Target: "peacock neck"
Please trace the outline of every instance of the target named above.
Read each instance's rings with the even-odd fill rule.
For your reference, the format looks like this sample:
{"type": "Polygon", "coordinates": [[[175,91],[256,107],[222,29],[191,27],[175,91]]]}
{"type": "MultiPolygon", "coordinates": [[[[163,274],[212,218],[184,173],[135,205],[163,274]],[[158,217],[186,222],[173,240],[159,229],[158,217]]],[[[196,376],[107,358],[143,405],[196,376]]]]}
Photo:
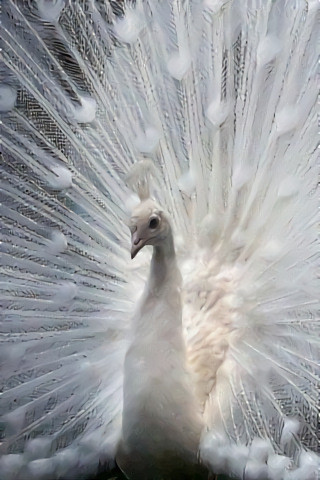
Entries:
{"type": "Polygon", "coordinates": [[[153,293],[162,292],[164,288],[174,288],[175,291],[181,284],[179,272],[176,261],[176,257],[172,232],[170,231],[166,238],[160,244],[153,247],[153,252],[150,269],[149,284],[150,288],[153,293]]]}

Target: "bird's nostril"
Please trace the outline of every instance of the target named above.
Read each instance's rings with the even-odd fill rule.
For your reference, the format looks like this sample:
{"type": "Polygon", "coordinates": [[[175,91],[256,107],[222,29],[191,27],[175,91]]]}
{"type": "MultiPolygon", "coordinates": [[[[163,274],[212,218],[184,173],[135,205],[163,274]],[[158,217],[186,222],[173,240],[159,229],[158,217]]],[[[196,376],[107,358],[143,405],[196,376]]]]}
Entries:
{"type": "Polygon", "coordinates": [[[140,239],[141,238],[136,238],[134,241],[134,245],[137,245],[139,243],[140,239]]]}

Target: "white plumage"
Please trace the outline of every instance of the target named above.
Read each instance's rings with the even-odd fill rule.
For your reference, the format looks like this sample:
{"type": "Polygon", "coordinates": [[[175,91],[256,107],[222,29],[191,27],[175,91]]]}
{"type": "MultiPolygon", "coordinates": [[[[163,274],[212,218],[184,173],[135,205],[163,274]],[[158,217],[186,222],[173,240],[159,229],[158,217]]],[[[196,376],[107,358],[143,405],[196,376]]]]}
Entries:
{"type": "Polygon", "coordinates": [[[1,162],[1,338],[1,478],[8,480],[85,478],[118,462],[129,478],[186,478],[187,474],[224,473],[244,480],[316,480],[319,473],[319,288],[318,283],[316,123],[316,1],[292,0],[134,2],[126,5],[89,0],[70,2],[65,0],[25,2],[5,0],[2,17],[3,61],[0,101],[3,137],[3,158],[1,162]],[[146,247],[130,261],[129,224],[135,249],[156,217],[153,259],[146,247]],[[146,232],[138,239],[135,229],[146,232]]]}
{"type": "MultiPolygon", "coordinates": [[[[196,464],[201,431],[203,427],[200,405],[197,401],[188,367],[182,325],[181,282],[181,276],[177,264],[171,226],[167,216],[157,204],[150,199],[144,199],[142,194],[142,202],[135,208],[131,219],[132,245],[131,254],[133,258],[146,245],[153,245],[153,251],[150,272],[143,296],[132,320],[130,343],[126,356],[124,367],[124,387],[121,442],[117,456],[117,464],[132,478],[177,478],[186,479],[190,466],[196,464]],[[177,470],[182,470],[182,477],[177,470]]],[[[142,187],[141,191],[145,194],[146,189],[142,187]]]]}

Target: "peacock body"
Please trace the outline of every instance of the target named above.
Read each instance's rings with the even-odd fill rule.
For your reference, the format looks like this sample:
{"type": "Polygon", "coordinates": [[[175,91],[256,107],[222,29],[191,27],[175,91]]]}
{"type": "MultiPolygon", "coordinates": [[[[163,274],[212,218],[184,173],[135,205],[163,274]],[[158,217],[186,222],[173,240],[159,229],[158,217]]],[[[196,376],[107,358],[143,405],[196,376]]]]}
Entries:
{"type": "Polygon", "coordinates": [[[119,2],[92,0],[21,1],[4,0],[2,16],[2,79],[0,88],[3,146],[1,165],[1,424],[2,428],[0,478],[6,480],[86,478],[117,463],[130,478],[169,478],[178,462],[186,463],[182,479],[197,464],[214,474],[224,473],[245,480],[317,480],[319,473],[319,383],[320,375],[317,217],[316,108],[316,39],[317,2],[310,0],[192,0],[119,2]],[[130,226],[135,249],[135,232],[156,217],[165,222],[167,230],[151,248],[144,248],[130,261],[130,226]]]}

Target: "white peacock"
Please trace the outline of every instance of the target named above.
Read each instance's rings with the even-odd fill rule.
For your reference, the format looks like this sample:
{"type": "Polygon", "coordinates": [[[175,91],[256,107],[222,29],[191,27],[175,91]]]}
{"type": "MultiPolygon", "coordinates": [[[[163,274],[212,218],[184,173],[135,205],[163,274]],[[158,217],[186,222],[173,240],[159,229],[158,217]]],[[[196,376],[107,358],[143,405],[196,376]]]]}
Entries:
{"type": "Polygon", "coordinates": [[[247,480],[316,480],[319,469],[319,290],[317,280],[317,245],[316,80],[317,2],[310,0],[205,0],[113,2],[94,0],[19,1],[5,0],[2,15],[3,63],[0,96],[3,138],[1,168],[1,386],[1,479],[10,480],[87,478],[118,463],[127,476],[134,479],[205,478],[220,473],[247,480]],[[132,261],[130,255],[129,224],[132,232],[132,261]]]}

